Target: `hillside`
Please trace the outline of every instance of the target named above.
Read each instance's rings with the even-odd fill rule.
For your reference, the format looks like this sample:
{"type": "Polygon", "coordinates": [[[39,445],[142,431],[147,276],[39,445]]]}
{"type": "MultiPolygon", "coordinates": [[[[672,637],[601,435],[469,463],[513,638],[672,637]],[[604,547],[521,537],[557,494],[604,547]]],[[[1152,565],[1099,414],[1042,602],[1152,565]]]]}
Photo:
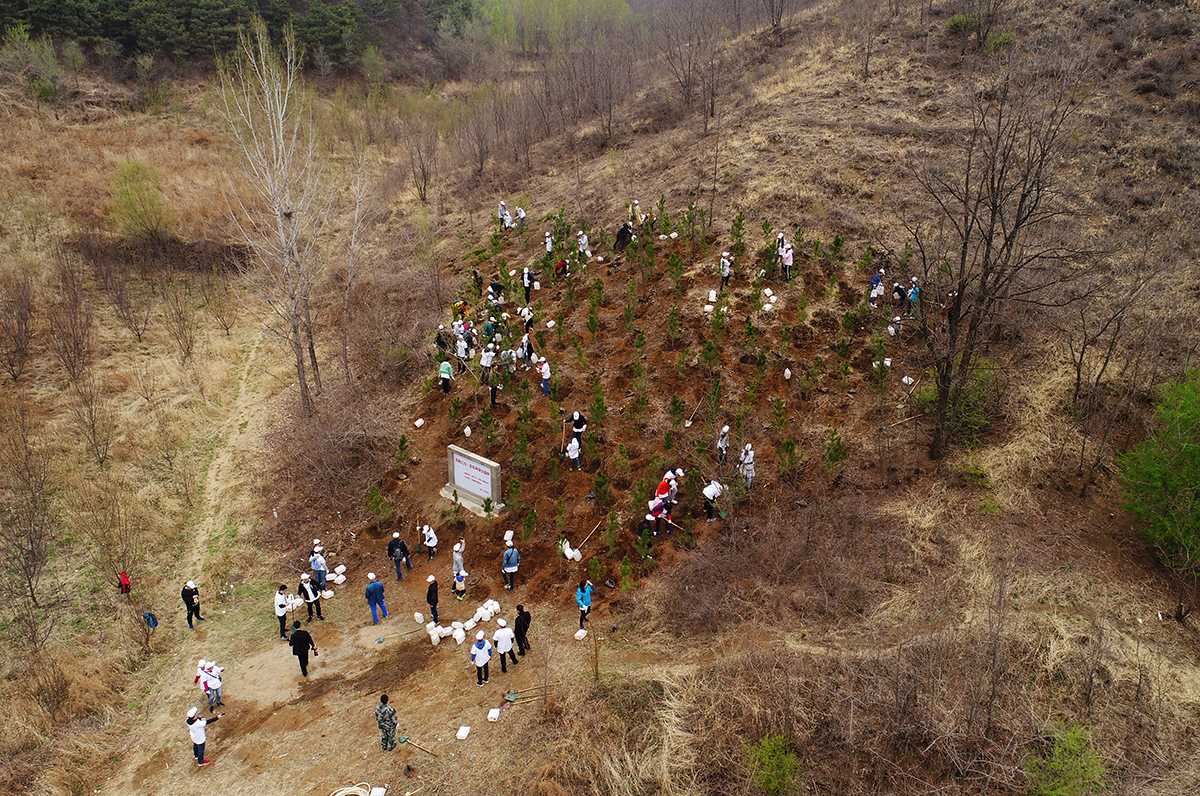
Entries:
{"type": "MultiPolygon", "coordinates": [[[[314,300],[322,381],[305,418],[291,361],[249,280],[228,211],[231,146],[208,86],[178,82],[172,107],[156,116],[131,109],[125,88],[95,74],[51,113],[10,83],[0,172],[10,199],[1,218],[6,308],[29,273],[36,331],[25,371],[2,382],[8,446],[22,408],[36,432],[29,449],[49,454],[62,528],[39,588],[57,597],[6,624],[4,788],[28,793],[201,791],[325,794],[363,780],[421,793],[1025,793],[1037,784],[1031,772],[1080,729],[1113,793],[1175,794],[1195,789],[1198,705],[1195,621],[1173,615],[1193,599],[1188,581],[1158,564],[1122,511],[1113,455],[1146,437],[1155,387],[1187,369],[1198,341],[1186,314],[1193,291],[1194,15],[1188,8],[1114,3],[1054,9],[1007,7],[1009,39],[977,47],[946,10],[904,5],[875,35],[867,78],[852,5],[820,6],[728,39],[716,113],[683,104],[664,61],[646,64],[610,124],[589,115],[510,153],[518,122],[488,115],[493,151],[477,170],[461,132],[437,139],[444,162],[422,200],[402,134],[372,124],[430,101],[482,112],[472,75],[416,98],[328,88],[315,107],[338,196],[327,233],[330,264],[314,300]],[[950,337],[955,282],[952,224],[928,186],[961,172],[965,144],[1010,85],[1014,112],[1051,105],[1055,86],[1070,88],[1048,171],[1049,219],[1013,245],[1055,253],[990,305],[982,278],[963,290],[986,330],[937,448],[937,366],[962,358],[950,337]],[[473,364],[441,395],[433,335],[459,297],[479,329],[488,318],[472,274],[506,283],[506,310],[521,306],[523,266],[538,270],[531,341],[553,370],[550,397],[519,367],[491,407],[473,364]],[[532,652],[483,689],[452,638],[432,647],[411,614],[424,610],[427,573],[442,581],[442,623],[465,620],[487,598],[533,610],[532,652]],[[320,650],[307,681],[276,636],[270,598],[279,582],[294,590],[315,536],[348,577],[311,628],[320,650]],[[438,497],[451,442],[501,463],[507,511],[480,519],[438,497]],[[161,241],[126,236],[115,176],[131,158],[152,167],[177,223],[161,241]],[[216,656],[225,669],[227,714],[208,734],[213,766],[196,770],[180,717],[202,697],[191,683],[196,658],[216,656]],[[666,468],[685,468],[673,533],[641,546],[634,529],[666,468]],[[95,317],[87,362],[101,401],[67,367],[57,326],[75,296],[95,317]],[[356,140],[369,140],[371,184],[358,280],[347,287],[356,140]],[[385,545],[426,521],[438,528],[442,550],[395,583],[385,545]],[[917,312],[869,306],[868,283],[880,267],[891,280],[923,287],[917,312]],[[385,691],[400,712],[399,733],[428,748],[380,752],[372,712],[385,691]],[[589,421],[581,473],[566,470],[563,420],[579,410],[589,421]],[[623,254],[611,248],[633,198],[658,217],[623,254]],[[598,585],[589,638],[577,642],[574,585],[587,576],[598,585]],[[360,596],[370,571],[386,580],[390,618],[375,627],[360,596]],[[517,594],[507,594],[496,570],[509,528],[522,555],[517,594]],[[449,597],[450,541],[467,540],[468,599],[449,597]],[[178,588],[198,580],[208,620],[191,631],[178,608],[178,588]],[[701,477],[731,485],[718,522],[703,521],[701,477]],[[566,279],[552,273],[584,227],[593,257],[566,279]],[[484,719],[509,688],[545,689],[548,698],[484,719]],[[796,247],[790,282],[771,263],[777,231],[796,247]],[[734,470],[743,443],[756,450],[754,487],[746,492],[734,470]],[[530,211],[525,230],[497,228],[498,201],[530,211]],[[149,312],[142,335],[132,332],[119,284],[149,312]],[[742,229],[728,292],[718,296],[720,253],[737,249],[742,229]],[[732,428],[731,460],[719,463],[714,445],[722,425],[732,428]],[[135,576],[129,599],[110,583],[118,565],[135,576]],[[562,537],[584,550],[578,565],[557,552],[562,537]],[[140,611],[156,611],[163,624],[143,637],[140,611]],[[347,374],[340,342],[347,309],[347,374]],[[543,258],[546,230],[560,247],[543,258]]],[[[521,96],[521,68],[495,90],[521,96]]]]}

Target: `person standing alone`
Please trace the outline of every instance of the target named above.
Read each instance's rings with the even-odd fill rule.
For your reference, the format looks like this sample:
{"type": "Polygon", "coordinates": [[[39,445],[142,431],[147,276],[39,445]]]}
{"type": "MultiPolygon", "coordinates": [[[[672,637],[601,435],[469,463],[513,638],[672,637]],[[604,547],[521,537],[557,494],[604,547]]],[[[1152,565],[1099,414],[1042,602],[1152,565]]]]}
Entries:
{"type": "Polygon", "coordinates": [[[286,586],[282,584],[278,588],[275,597],[275,613],[279,623],[280,639],[285,641],[287,638],[286,616],[288,611],[288,601],[285,594],[286,586]]]}
{"type": "Polygon", "coordinates": [[[515,582],[518,570],[520,558],[519,553],[511,540],[506,542],[506,549],[502,558],[502,576],[506,588],[511,592],[515,589],[515,582]]]}
{"type": "Polygon", "coordinates": [[[427,603],[430,609],[432,621],[438,623],[438,586],[435,575],[430,574],[427,579],[428,586],[427,591],[427,603]]]}
{"type": "Polygon", "coordinates": [[[187,610],[187,620],[190,628],[194,630],[193,617],[198,621],[205,621],[204,617],[201,616],[198,589],[193,581],[189,580],[181,591],[181,598],[185,605],[187,610]]]}
{"type": "Polygon", "coordinates": [[[376,707],[375,714],[377,724],[381,732],[381,748],[385,751],[393,751],[396,746],[395,736],[398,725],[398,719],[396,711],[389,703],[389,696],[385,694],[380,697],[380,705],[376,707]]]}
{"type": "Polygon", "coordinates": [[[206,734],[206,725],[217,721],[226,714],[222,713],[208,719],[197,716],[199,709],[193,706],[188,712],[186,721],[193,746],[193,752],[198,766],[204,766],[212,762],[205,758],[206,734]]]}
{"type": "Polygon", "coordinates": [[[528,633],[531,623],[531,613],[525,610],[523,605],[517,605],[517,615],[514,624],[515,636],[518,647],[518,654],[523,657],[531,647],[528,638],[528,633]]]}
{"type": "Polygon", "coordinates": [[[580,630],[584,630],[584,624],[588,619],[590,613],[592,601],[593,585],[590,580],[582,580],[579,585],[576,596],[577,603],[580,610],[580,619],[579,626],[580,630]]]}
{"type": "Polygon", "coordinates": [[[293,630],[290,643],[292,650],[292,654],[298,658],[300,669],[303,677],[307,678],[308,656],[310,648],[314,655],[318,655],[317,649],[311,635],[306,631],[301,629],[301,622],[295,621],[293,625],[293,630]]]}
{"type": "Polygon", "coordinates": [[[385,588],[382,582],[377,580],[374,571],[368,574],[368,585],[365,591],[365,597],[371,610],[373,622],[376,626],[379,622],[379,611],[381,611],[384,618],[388,618],[388,613],[384,599],[385,588]]]}

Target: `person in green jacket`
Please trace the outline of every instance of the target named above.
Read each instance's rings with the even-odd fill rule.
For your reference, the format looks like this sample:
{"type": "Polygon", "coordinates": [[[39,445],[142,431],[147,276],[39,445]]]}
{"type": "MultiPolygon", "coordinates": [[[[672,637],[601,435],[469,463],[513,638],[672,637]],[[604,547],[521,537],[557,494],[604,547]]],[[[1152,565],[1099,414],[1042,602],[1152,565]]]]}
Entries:
{"type": "Polygon", "coordinates": [[[444,394],[448,395],[450,391],[450,381],[454,379],[453,370],[449,360],[443,360],[439,366],[439,373],[444,394]]]}

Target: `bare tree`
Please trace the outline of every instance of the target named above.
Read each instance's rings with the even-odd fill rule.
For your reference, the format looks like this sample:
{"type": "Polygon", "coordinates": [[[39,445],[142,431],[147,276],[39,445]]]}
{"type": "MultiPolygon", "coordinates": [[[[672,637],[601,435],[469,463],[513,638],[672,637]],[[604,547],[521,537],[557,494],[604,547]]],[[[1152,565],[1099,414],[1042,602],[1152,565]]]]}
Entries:
{"type": "Polygon", "coordinates": [[[20,377],[29,358],[32,339],[32,324],[34,297],[34,287],[29,271],[24,269],[17,273],[5,274],[0,283],[0,365],[14,382],[20,377]]]}
{"type": "Polygon", "coordinates": [[[0,542],[3,546],[2,571],[9,593],[18,597],[17,601],[29,610],[17,613],[33,626],[41,626],[39,591],[41,581],[59,535],[49,452],[38,438],[24,397],[19,392],[11,403],[3,407],[0,425],[0,494],[3,498],[0,514],[0,542]]]}
{"type": "Polygon", "coordinates": [[[654,20],[656,37],[659,43],[659,49],[678,87],[685,106],[690,108],[700,88],[703,66],[714,45],[715,24],[707,0],[676,0],[658,7],[654,20]]]}
{"type": "Polygon", "coordinates": [[[1059,195],[1055,170],[1068,139],[1069,128],[1080,106],[1075,71],[1043,69],[1039,79],[1006,72],[977,94],[971,110],[971,123],[958,158],[947,158],[944,145],[917,171],[916,178],[934,203],[936,221],[927,227],[910,225],[923,267],[925,295],[947,300],[942,317],[921,314],[933,367],[936,398],[932,411],[934,426],[929,455],[938,460],[948,451],[950,406],[961,397],[1005,305],[1012,300],[1034,300],[1043,289],[1067,278],[1063,265],[1077,253],[1069,247],[1070,238],[1060,225],[1067,213],[1059,195]]]}
{"type": "Polygon", "coordinates": [[[897,2],[897,0],[848,0],[844,12],[847,35],[858,44],[862,58],[864,83],[869,80],[871,59],[874,53],[877,39],[886,30],[890,17],[895,15],[895,11],[889,12],[884,2],[897,2]]]}
{"type": "Polygon", "coordinates": [[[94,322],[94,315],[86,300],[82,270],[72,254],[60,246],[57,250],[57,269],[61,292],[61,300],[47,312],[51,349],[63,366],[72,382],[78,381],[90,366],[92,354],[92,333],[94,322]]]}
{"type": "Polygon", "coordinates": [[[73,381],[71,390],[73,399],[70,409],[87,447],[95,459],[98,466],[103,466],[108,457],[109,448],[116,431],[116,418],[110,398],[100,380],[89,366],[77,380],[73,381]]]}
{"type": "Polygon", "coordinates": [[[316,362],[309,301],[326,263],[316,250],[328,219],[330,196],[325,187],[312,114],[303,83],[301,55],[293,28],[285,28],[279,49],[274,46],[262,18],[256,18],[249,31],[242,31],[236,53],[218,64],[223,96],[218,106],[238,153],[238,164],[229,164],[228,192],[234,223],[251,254],[241,271],[271,310],[262,323],[287,343],[293,354],[303,414],[313,413],[305,354],[307,341],[311,361],[316,362]]]}
{"type": "Polygon", "coordinates": [[[349,330],[351,314],[351,298],[353,285],[362,267],[361,256],[361,241],[370,219],[370,210],[368,203],[369,174],[367,163],[366,152],[360,148],[355,151],[355,166],[354,177],[349,190],[350,194],[349,198],[353,208],[349,239],[346,245],[346,269],[342,313],[341,358],[345,379],[351,390],[355,390],[349,358],[349,330]]]}
{"type": "Polygon", "coordinates": [[[179,363],[182,367],[190,358],[194,350],[197,336],[197,326],[194,308],[188,283],[184,282],[163,280],[162,291],[164,299],[163,320],[169,334],[176,344],[179,352],[179,363]]]}
{"type": "Polygon", "coordinates": [[[205,302],[205,308],[228,337],[236,324],[239,312],[239,303],[231,291],[225,279],[214,269],[207,277],[204,284],[205,302]]]}
{"type": "Polygon", "coordinates": [[[437,173],[438,151],[440,140],[440,108],[437,102],[422,97],[411,102],[401,115],[400,128],[404,149],[407,154],[414,192],[421,202],[427,201],[430,187],[437,173]]]}
{"type": "Polygon", "coordinates": [[[759,0],[759,3],[770,25],[773,30],[779,30],[782,26],[783,20],[792,13],[793,9],[794,0],[759,0]]]}

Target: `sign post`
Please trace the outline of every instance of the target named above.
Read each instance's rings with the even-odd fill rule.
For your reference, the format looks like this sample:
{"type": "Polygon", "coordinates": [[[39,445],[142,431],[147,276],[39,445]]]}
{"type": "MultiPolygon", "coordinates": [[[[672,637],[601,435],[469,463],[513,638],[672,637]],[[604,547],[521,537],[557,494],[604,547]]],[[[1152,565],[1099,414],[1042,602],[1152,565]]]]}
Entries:
{"type": "Polygon", "coordinates": [[[453,501],[457,493],[458,502],[477,515],[485,516],[484,500],[491,498],[491,515],[497,515],[505,508],[501,500],[502,483],[500,464],[454,445],[448,445],[447,449],[448,457],[448,474],[447,483],[440,494],[447,499],[453,501]]]}

